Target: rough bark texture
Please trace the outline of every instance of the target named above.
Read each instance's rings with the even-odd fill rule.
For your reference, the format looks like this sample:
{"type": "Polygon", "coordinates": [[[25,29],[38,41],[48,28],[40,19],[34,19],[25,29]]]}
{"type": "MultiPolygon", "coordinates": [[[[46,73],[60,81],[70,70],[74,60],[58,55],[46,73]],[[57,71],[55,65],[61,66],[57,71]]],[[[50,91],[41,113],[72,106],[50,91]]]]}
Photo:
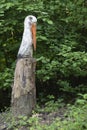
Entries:
{"type": "Polygon", "coordinates": [[[12,90],[12,99],[11,103],[12,107],[12,112],[14,116],[24,115],[29,116],[32,114],[32,110],[35,106],[36,102],[36,95],[35,80],[35,74],[36,60],[33,58],[22,58],[18,60],[16,66],[14,77],[14,82],[12,90]]]}

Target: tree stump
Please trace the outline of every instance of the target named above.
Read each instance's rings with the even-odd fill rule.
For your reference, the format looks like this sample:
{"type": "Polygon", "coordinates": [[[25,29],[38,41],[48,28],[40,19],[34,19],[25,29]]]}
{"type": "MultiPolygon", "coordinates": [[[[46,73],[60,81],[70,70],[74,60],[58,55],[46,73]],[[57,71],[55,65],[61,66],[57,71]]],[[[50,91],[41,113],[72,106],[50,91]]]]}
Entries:
{"type": "Polygon", "coordinates": [[[36,60],[33,58],[20,58],[22,59],[18,59],[15,70],[14,78],[14,82],[12,90],[12,99],[11,103],[12,113],[14,116],[24,115],[26,116],[30,116],[32,114],[32,110],[34,109],[36,102],[36,93],[35,80],[35,76],[36,60]]]}

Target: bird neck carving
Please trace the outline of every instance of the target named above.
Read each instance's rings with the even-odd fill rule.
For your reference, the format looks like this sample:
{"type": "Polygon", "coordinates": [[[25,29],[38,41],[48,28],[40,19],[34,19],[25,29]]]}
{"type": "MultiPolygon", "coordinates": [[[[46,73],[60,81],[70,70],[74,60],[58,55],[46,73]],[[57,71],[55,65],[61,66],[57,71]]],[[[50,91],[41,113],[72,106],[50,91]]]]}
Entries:
{"type": "Polygon", "coordinates": [[[35,24],[36,20],[37,19],[33,16],[32,15],[32,20],[31,18],[30,20],[31,16],[27,16],[24,21],[24,30],[22,38],[22,40],[18,53],[18,57],[22,57],[20,58],[27,57],[32,58],[33,56],[33,49],[32,44],[34,46],[34,50],[36,50],[36,40],[35,37],[36,39],[35,34],[37,33],[34,33],[34,29],[32,29],[32,25],[35,24]]]}

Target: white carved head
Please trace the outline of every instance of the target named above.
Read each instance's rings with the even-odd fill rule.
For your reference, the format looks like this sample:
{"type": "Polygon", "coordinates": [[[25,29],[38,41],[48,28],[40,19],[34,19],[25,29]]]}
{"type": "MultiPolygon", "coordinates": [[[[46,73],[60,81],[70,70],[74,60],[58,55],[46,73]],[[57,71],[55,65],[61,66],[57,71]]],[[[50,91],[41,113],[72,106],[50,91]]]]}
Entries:
{"type": "Polygon", "coordinates": [[[37,22],[37,21],[36,17],[32,15],[29,15],[25,18],[24,23],[26,24],[30,24],[30,25],[37,22]]]}
{"type": "Polygon", "coordinates": [[[27,29],[30,29],[32,35],[32,39],[35,52],[36,50],[36,24],[37,20],[35,16],[31,15],[30,15],[26,17],[24,21],[24,24],[27,29]]]}

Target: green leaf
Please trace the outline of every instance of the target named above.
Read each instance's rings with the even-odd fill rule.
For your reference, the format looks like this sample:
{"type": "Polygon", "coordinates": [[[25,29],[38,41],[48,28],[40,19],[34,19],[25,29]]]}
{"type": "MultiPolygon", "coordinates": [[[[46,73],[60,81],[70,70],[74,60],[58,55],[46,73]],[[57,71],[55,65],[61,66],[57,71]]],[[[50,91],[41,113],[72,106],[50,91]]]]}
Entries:
{"type": "Polygon", "coordinates": [[[47,23],[51,25],[53,24],[53,21],[49,20],[47,20],[47,23]]]}
{"type": "Polygon", "coordinates": [[[86,63],[87,61],[87,57],[84,57],[83,59],[86,63]]]}

